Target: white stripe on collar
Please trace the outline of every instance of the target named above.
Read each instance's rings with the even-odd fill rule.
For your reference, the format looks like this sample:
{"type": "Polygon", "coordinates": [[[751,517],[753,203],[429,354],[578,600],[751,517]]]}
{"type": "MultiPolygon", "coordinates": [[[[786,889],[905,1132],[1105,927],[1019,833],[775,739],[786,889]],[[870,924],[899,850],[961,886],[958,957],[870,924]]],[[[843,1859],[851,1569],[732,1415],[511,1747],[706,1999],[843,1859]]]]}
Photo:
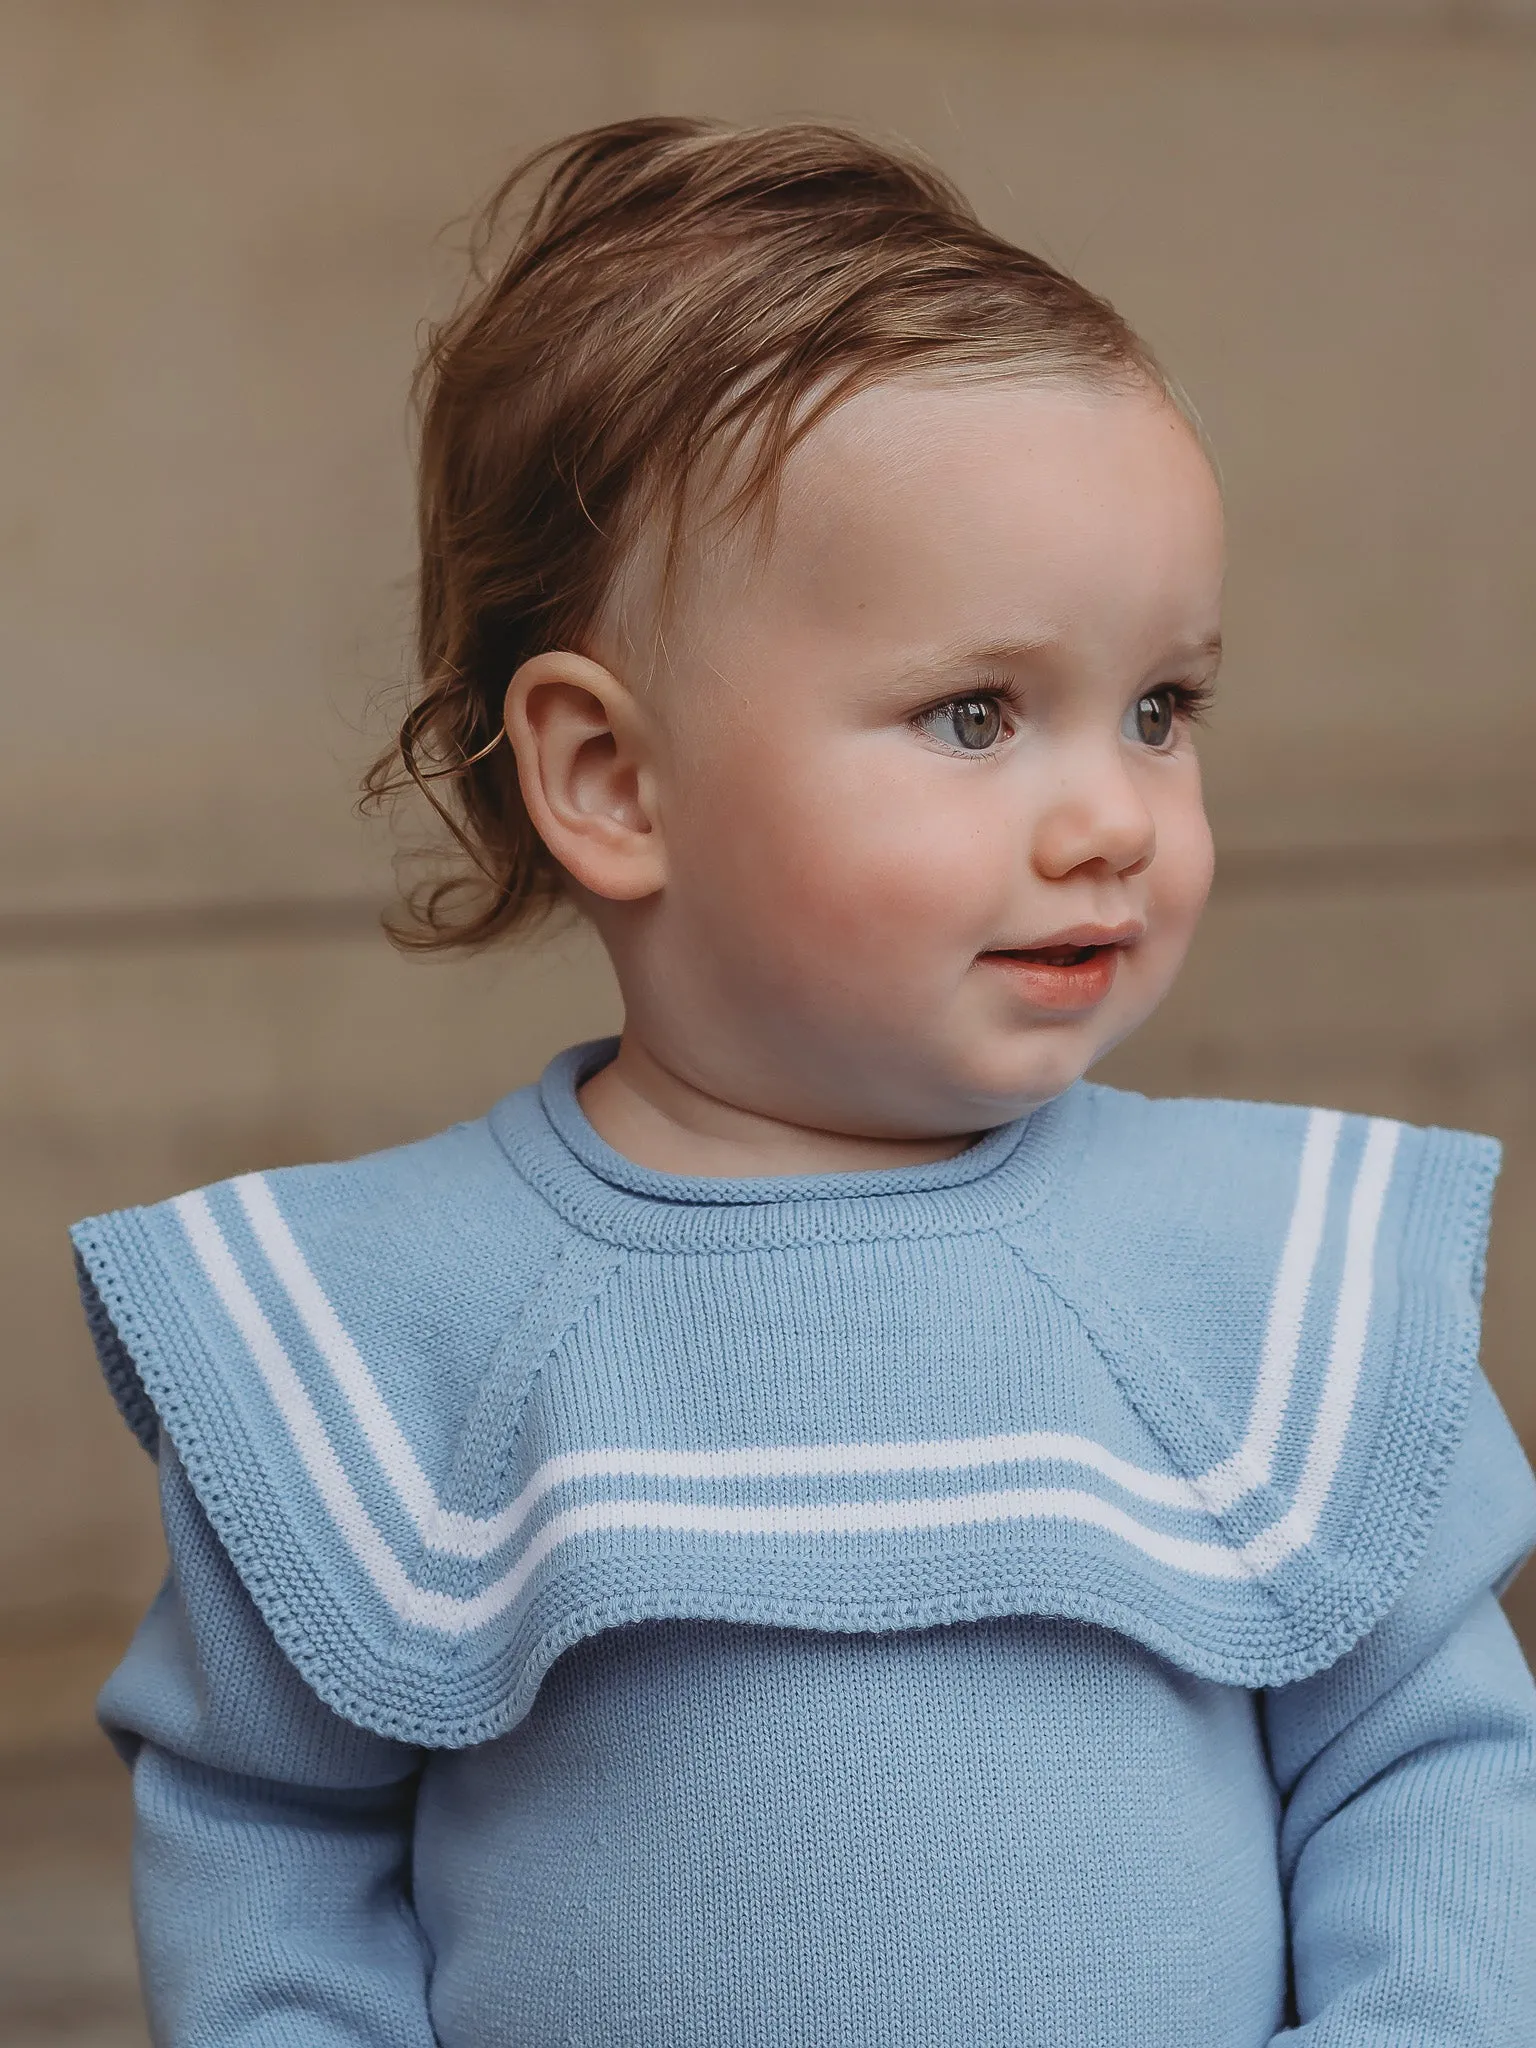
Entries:
{"type": "MultiPolygon", "coordinates": [[[[799,1536],[892,1532],[1045,1517],[1097,1525],[1172,1568],[1210,1579],[1266,1575],[1312,1538],[1338,1468],[1363,1361],[1374,1284],[1375,1246],[1401,1127],[1371,1119],[1349,1206],[1344,1259],[1324,1384],[1296,1493],[1286,1513],[1242,1547],[1168,1534],[1093,1493],[1058,1486],[977,1491],[913,1500],[750,1506],[614,1498],[573,1505],[544,1520],[508,1569],[468,1599],[417,1585],[362,1504],[305,1386],[240,1268],[202,1191],[178,1198],[175,1207],[192,1249],[252,1358],[311,1482],[343,1540],[381,1595],[401,1620],[456,1635],[478,1628],[513,1604],[542,1558],[559,1544],[600,1529],[673,1529],[714,1535],[799,1536]]],[[[264,1254],[338,1385],[401,1505],[428,1549],[464,1558],[485,1557],[512,1538],[541,1498],[557,1487],[586,1478],[653,1477],[687,1482],[955,1470],[1043,1460],[1081,1464],[1137,1498],[1176,1508],[1219,1512],[1267,1480],[1294,1378],[1301,1329],[1316,1270],[1341,1119],[1335,1111],[1311,1112],[1293,1208],[1273,1290],[1252,1410],[1240,1449],[1196,1480],[1144,1470],[1089,1439],[1050,1431],[918,1442],[761,1446],[693,1452],[628,1447],[561,1454],[542,1462],[516,1499],[494,1517],[476,1518],[443,1507],[366,1366],[300,1251],[263,1178],[252,1175],[233,1184],[264,1254]]]]}

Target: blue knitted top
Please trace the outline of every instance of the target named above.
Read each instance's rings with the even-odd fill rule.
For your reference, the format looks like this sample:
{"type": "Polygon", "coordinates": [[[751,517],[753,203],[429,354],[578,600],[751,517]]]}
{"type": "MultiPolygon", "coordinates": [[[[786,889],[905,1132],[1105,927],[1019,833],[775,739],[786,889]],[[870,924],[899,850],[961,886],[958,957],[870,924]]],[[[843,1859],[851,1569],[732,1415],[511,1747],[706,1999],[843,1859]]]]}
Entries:
{"type": "Polygon", "coordinates": [[[810,2048],[1062,2048],[1527,2044],[1536,2034],[1536,1690],[1494,1597],[1536,1538],[1536,1484],[1475,1359],[1493,1145],[1464,1135],[1274,1105],[1152,1101],[1085,1083],[948,1162],[893,1171],[742,1181],[670,1177],[633,1166],[595,1137],[575,1098],[601,1047],[578,1048],[481,1120],[370,1159],[260,1174],[76,1227],[87,1312],[122,1412],[159,1460],[171,1577],[102,1698],[102,1717],[135,1769],[137,1906],[145,1986],[158,2041],[195,2048],[810,2048]]]}

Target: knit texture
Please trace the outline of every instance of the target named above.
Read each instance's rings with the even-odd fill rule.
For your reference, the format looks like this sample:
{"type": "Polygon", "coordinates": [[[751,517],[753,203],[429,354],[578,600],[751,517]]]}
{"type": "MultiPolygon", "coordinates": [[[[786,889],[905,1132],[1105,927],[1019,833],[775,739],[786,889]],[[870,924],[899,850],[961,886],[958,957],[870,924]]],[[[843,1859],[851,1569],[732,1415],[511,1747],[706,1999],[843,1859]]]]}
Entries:
{"type": "Polygon", "coordinates": [[[670,1621],[619,1627],[586,1639],[556,1662],[518,1726],[484,1746],[426,1753],[368,1733],[323,1707],[261,1623],[168,1445],[160,1463],[173,1576],[101,1700],[103,1717],[135,1768],[137,1924],[154,2037],[168,2048],[571,2048],[1125,2048],[1257,2048],[1272,2041],[1324,2048],[1527,2048],[1536,1988],[1536,1690],[1487,1588],[1520,1540],[1520,1463],[1496,1402],[1479,1385],[1426,1556],[1387,1618],[1339,1662],[1302,1684],[1261,1695],[1190,1677],[1122,1635],[1030,1616],[863,1634],[670,1621]]]}
{"type": "Polygon", "coordinates": [[[255,1177],[78,1229],[90,1322],[123,1413],[158,1456],[172,1575],[100,1705],[135,1778],[137,1914],[154,2036],[175,2048],[820,2048],[1246,2048],[1528,2043],[1536,2000],[1536,1690],[1493,1597],[1536,1537],[1536,1484],[1474,1357],[1492,1147],[1484,1141],[1321,1113],[1240,1104],[1156,1103],[1085,1086],[941,1166],[786,1182],[672,1180],[628,1165],[585,1125],[574,1089],[605,1048],[582,1048],[484,1122],[375,1159],[255,1177]]]}
{"type": "Polygon", "coordinates": [[[773,1182],[681,1180],[635,1168],[596,1139],[574,1099],[579,1077],[605,1049],[584,1047],[477,1124],[362,1161],[257,1175],[75,1230],[107,1376],[132,1425],[166,1430],[219,1537],[280,1644],[319,1695],[348,1719],[405,1741],[455,1747],[501,1734],[527,1711],[549,1662],[574,1642],[620,1623],[687,1617],[861,1632],[1034,1612],[1104,1624],[1198,1675],[1249,1687],[1289,1683],[1335,1660],[1385,1613],[1421,1553],[1476,1373],[1478,1295],[1496,1149],[1486,1140],[1316,1111],[1223,1102],[1155,1102],[1085,1084],[950,1161],[922,1168],[773,1182]]]}

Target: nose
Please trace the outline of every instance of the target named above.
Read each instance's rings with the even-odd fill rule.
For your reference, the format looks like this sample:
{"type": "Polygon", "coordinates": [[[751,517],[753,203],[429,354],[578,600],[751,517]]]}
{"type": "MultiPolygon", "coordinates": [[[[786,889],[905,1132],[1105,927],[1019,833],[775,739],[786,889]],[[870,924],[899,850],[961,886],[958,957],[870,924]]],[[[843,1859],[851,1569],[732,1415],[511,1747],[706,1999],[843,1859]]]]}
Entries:
{"type": "Polygon", "coordinates": [[[1082,759],[1066,773],[1038,819],[1033,841],[1033,861],[1038,872],[1047,879],[1060,880],[1082,869],[1098,868],[1120,880],[1132,877],[1148,868],[1156,852],[1156,824],[1147,802],[1120,758],[1094,751],[1091,758],[1082,759]]]}

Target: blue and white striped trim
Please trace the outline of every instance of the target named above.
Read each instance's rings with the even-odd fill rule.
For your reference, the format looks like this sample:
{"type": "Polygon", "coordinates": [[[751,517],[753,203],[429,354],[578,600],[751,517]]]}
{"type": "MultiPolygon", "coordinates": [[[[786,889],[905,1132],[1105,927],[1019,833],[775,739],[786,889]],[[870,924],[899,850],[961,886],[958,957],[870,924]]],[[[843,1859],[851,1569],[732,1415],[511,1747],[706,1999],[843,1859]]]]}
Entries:
{"type": "MultiPolygon", "coordinates": [[[[675,1530],[718,1536],[797,1537],[901,1532],[1048,1518],[1096,1526],[1165,1566],[1205,1579],[1250,1580],[1268,1575],[1311,1540],[1329,1496],[1353,1412],[1369,1329],[1380,1221],[1401,1132],[1397,1123],[1371,1119],[1348,1204],[1343,1261],[1321,1394],[1294,1494],[1285,1513],[1242,1545],[1172,1534],[1092,1491],[1049,1485],[901,1499],[749,1505],[613,1497],[571,1505],[541,1522],[506,1569],[477,1593],[461,1597],[418,1584],[386,1539],[355,1489],[305,1385],[235,1258],[203,1191],[182,1196],[173,1205],[196,1259],[240,1335],[329,1519],[365,1574],[400,1621],[453,1636],[474,1632],[512,1607],[550,1551],[586,1533],[607,1530],[675,1530]]],[[[539,1503],[555,1489],[583,1480],[651,1478],[686,1483],[970,1470],[1032,1462],[1079,1465],[1135,1501],[1215,1516],[1268,1482],[1295,1382],[1302,1332],[1315,1282],[1342,1119],[1336,1111],[1314,1110],[1308,1118],[1293,1206],[1271,1296],[1251,1412],[1239,1449],[1195,1479],[1142,1468],[1086,1437],[1045,1431],[926,1441],[752,1446],[696,1452],[622,1446],[565,1453],[544,1460],[515,1499],[493,1517],[471,1517],[443,1505],[260,1175],[246,1175],[231,1184],[263,1255],[345,1401],[395,1498],[427,1551],[466,1560],[488,1557],[515,1539],[539,1503]]]]}

